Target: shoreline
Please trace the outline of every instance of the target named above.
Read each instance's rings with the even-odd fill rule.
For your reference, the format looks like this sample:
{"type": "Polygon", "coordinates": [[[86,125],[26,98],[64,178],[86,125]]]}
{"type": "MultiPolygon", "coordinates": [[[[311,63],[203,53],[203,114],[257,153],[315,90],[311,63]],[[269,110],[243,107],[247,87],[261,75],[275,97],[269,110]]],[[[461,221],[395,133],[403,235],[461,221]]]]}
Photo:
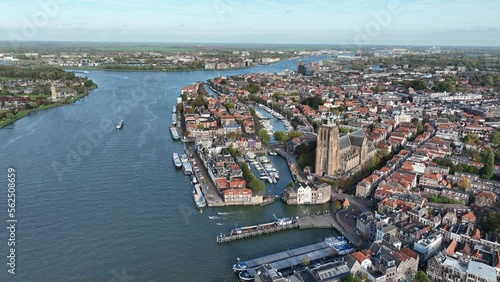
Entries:
{"type": "Polygon", "coordinates": [[[126,72],[188,72],[205,71],[209,72],[237,70],[247,69],[258,66],[263,66],[270,65],[281,62],[287,60],[291,59],[284,59],[286,60],[281,60],[277,62],[269,64],[257,64],[245,67],[234,68],[218,69],[207,69],[203,68],[191,69],[180,70],[172,69],[165,70],[161,69],[146,69],[124,68],[108,68],[110,69],[104,68],[99,68],[93,67],[95,68],[79,67],[60,67],[67,71],[71,70],[92,71],[103,71],[126,72]]]}
{"type": "Polygon", "coordinates": [[[52,103],[48,105],[38,107],[34,109],[19,111],[22,113],[20,114],[16,114],[12,119],[4,121],[5,122],[0,122],[0,129],[4,129],[4,128],[25,117],[30,115],[32,113],[36,112],[50,109],[66,105],[70,105],[85,97],[90,94],[90,91],[98,88],[98,87],[95,83],[94,86],[90,88],[89,89],[86,93],[83,93],[69,99],[71,101],[67,102],[58,102],[52,103]]]}

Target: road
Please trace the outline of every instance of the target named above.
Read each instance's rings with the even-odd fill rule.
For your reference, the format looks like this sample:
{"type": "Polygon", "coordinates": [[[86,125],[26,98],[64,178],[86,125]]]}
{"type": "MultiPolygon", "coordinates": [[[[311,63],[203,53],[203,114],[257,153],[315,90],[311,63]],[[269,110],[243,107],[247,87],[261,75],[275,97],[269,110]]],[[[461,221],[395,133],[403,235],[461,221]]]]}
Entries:
{"type": "Polygon", "coordinates": [[[359,214],[370,211],[373,203],[374,202],[367,199],[362,199],[349,195],[340,192],[332,191],[332,195],[336,198],[343,201],[347,198],[350,204],[350,206],[337,212],[335,215],[336,224],[337,223],[341,229],[337,228],[343,233],[343,235],[359,248],[362,249],[366,249],[370,247],[371,243],[359,236],[356,232],[356,219],[354,219],[354,216],[359,216],[359,214]]]}

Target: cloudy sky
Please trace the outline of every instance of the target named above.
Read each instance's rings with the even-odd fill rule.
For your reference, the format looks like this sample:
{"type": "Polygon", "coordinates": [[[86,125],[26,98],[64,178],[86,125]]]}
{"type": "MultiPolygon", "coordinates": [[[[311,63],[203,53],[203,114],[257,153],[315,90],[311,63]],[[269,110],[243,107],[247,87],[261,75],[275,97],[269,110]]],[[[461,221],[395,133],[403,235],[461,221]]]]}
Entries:
{"type": "Polygon", "coordinates": [[[28,0],[24,1],[2,0],[0,4],[0,40],[107,41],[146,42],[280,43],[315,44],[358,44],[479,46],[500,46],[500,0],[281,0],[140,0],[28,0]]]}

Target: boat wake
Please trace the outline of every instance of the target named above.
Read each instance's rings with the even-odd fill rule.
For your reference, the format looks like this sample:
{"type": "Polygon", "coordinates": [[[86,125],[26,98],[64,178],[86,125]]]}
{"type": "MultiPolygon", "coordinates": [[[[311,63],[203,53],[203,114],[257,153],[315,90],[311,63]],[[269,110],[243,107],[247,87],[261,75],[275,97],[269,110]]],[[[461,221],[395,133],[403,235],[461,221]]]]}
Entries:
{"type": "Polygon", "coordinates": [[[221,217],[215,216],[209,216],[209,219],[218,219],[221,217]]]}
{"type": "Polygon", "coordinates": [[[230,212],[218,212],[219,215],[229,215],[233,213],[230,212]]]}

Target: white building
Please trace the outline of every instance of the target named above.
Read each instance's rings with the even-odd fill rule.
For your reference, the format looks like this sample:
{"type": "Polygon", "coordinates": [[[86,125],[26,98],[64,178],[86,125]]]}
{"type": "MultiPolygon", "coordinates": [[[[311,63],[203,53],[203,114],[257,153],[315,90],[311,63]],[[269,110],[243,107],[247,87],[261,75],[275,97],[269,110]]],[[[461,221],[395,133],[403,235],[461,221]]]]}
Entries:
{"type": "Polygon", "coordinates": [[[310,204],[312,200],[312,192],[311,187],[307,186],[309,185],[302,186],[304,185],[300,185],[300,186],[297,190],[297,203],[300,204],[310,204]]]}
{"type": "Polygon", "coordinates": [[[427,259],[433,255],[438,251],[443,240],[443,236],[439,233],[435,233],[427,237],[428,238],[423,238],[414,243],[413,249],[419,253],[419,255],[420,255],[427,259]]]}

